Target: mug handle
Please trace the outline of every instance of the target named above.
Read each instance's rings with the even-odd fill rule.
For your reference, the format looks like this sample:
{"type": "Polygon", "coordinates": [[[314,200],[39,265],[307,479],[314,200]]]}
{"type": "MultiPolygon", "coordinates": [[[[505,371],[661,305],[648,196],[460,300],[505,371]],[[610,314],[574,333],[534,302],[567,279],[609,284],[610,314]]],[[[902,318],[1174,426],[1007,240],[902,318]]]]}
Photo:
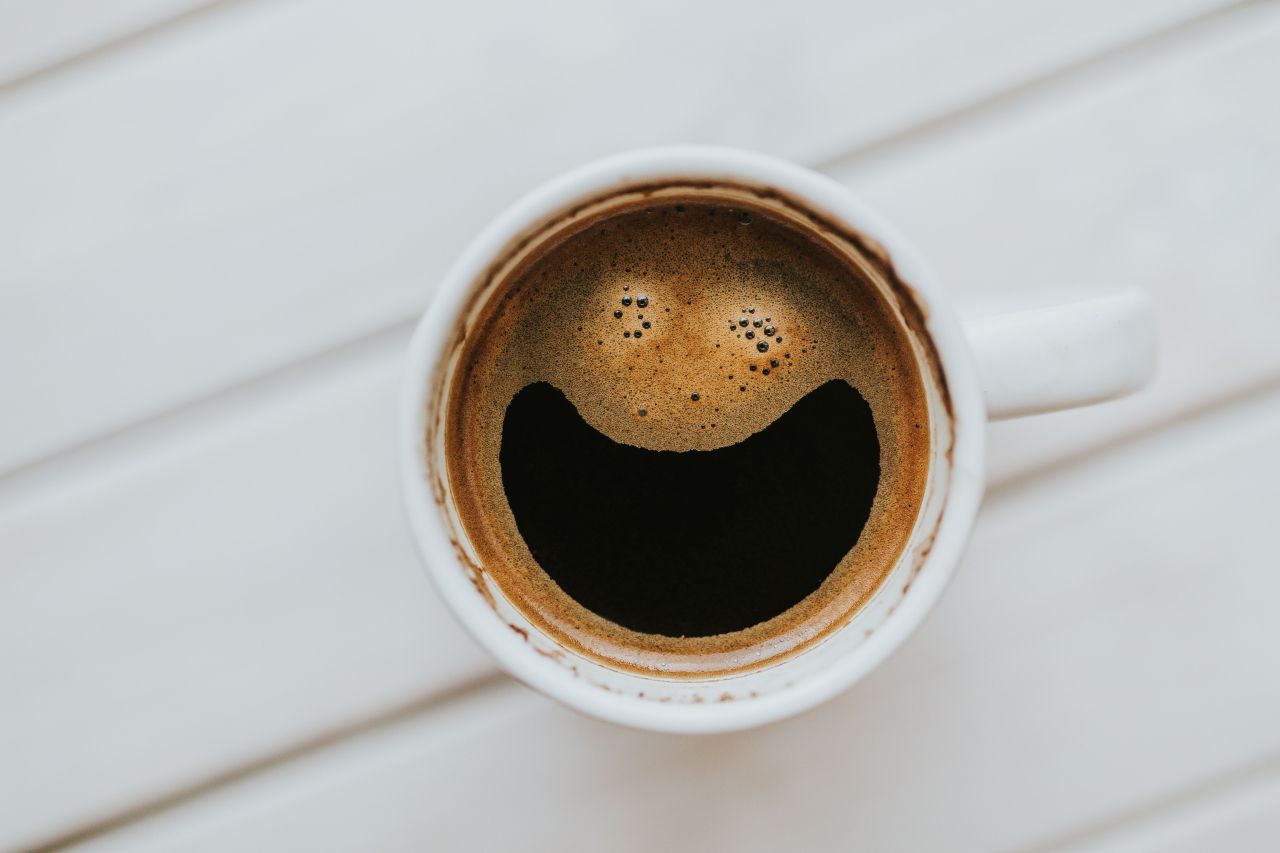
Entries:
{"type": "Polygon", "coordinates": [[[1115,293],[1063,305],[1000,314],[964,321],[964,330],[974,356],[990,420],[997,420],[1048,412],[1105,401],[1128,394],[1144,386],[1154,372],[1156,360],[1156,331],[1150,298],[1141,290],[1127,289],[1115,293]]]}

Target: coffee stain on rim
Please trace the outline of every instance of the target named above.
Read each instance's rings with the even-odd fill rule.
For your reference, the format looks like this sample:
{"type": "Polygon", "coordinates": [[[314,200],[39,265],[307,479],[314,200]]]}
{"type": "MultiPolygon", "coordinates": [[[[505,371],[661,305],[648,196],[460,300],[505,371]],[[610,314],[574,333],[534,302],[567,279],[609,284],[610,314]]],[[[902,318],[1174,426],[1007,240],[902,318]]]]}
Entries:
{"type": "MultiPolygon", "coordinates": [[[[451,535],[449,538],[450,544],[459,560],[462,564],[467,577],[490,608],[496,612],[497,608],[495,600],[484,579],[486,574],[483,569],[471,556],[456,536],[451,535]]],[[[522,631],[518,627],[508,623],[508,626],[517,631],[522,631]]],[[[527,632],[525,634],[526,641],[528,638],[527,632]]]]}
{"type": "Polygon", "coordinates": [[[528,643],[535,653],[548,658],[558,663],[562,662],[567,653],[562,649],[558,647],[550,649],[546,649],[531,640],[526,631],[523,635],[526,642],[528,643]]]}
{"type": "MultiPolygon", "coordinates": [[[[648,198],[659,191],[675,189],[695,191],[737,191],[779,204],[808,221],[818,235],[848,244],[873,267],[894,297],[893,302],[925,362],[923,366],[938,394],[947,428],[947,443],[940,451],[949,474],[954,472],[955,414],[948,378],[929,327],[929,311],[915,288],[900,275],[890,253],[881,243],[830,214],[819,213],[812,204],[792,193],[772,186],[725,180],[683,179],[674,176],[666,180],[624,184],[579,201],[529,226],[509,240],[507,245],[470,285],[454,333],[433,372],[424,404],[426,428],[424,438],[425,460],[430,490],[451,531],[450,543],[474,587],[495,614],[534,651],[566,667],[576,679],[583,677],[576,666],[564,660],[574,654],[548,637],[554,649],[544,649],[524,628],[505,620],[486,581],[487,573],[461,543],[456,533],[461,524],[451,511],[446,482],[447,464],[437,464],[434,449],[443,446],[442,432],[446,419],[446,390],[467,339],[470,322],[475,319],[499,277],[517,277],[520,267],[519,256],[548,232],[567,240],[556,231],[588,210],[599,207],[620,196],[648,198]]],[[[885,619],[895,612],[927,562],[946,513],[950,489],[945,490],[926,538],[915,550],[909,575],[898,599],[886,609],[885,619]]],[[[843,630],[872,601],[874,595],[843,622],[783,657],[749,671],[759,672],[800,656],[843,630]]],[[[648,700],[668,704],[670,695],[648,700]]],[[[864,639],[873,635],[875,628],[864,631],[864,639]]],[[[613,691],[601,682],[587,681],[613,691]]],[[[699,704],[703,698],[695,695],[692,701],[699,704]]],[[[753,690],[748,697],[757,698],[759,694],[753,690]]],[[[643,690],[636,697],[646,699],[643,690]]]]}

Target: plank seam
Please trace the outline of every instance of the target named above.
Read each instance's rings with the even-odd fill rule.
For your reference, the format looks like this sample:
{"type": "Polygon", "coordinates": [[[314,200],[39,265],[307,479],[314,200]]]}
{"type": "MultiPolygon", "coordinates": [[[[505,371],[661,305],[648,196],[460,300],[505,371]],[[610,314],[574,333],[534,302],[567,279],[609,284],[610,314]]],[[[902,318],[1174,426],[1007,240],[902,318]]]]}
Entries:
{"type": "Polygon", "coordinates": [[[1145,803],[1047,843],[1027,849],[1024,853],[1072,853],[1089,849],[1093,846],[1144,834],[1168,824],[1185,820],[1198,810],[1208,810],[1256,790],[1261,784],[1272,783],[1280,772],[1280,754],[1273,754],[1263,759],[1202,781],[1158,800],[1145,803]]]}
{"type": "Polygon", "coordinates": [[[39,66],[0,83],[0,100],[32,85],[78,71],[83,66],[90,66],[98,61],[112,56],[174,29],[191,25],[236,6],[246,5],[248,0],[211,0],[206,3],[159,19],[127,32],[116,35],[79,51],[39,66]]]}
{"type": "Polygon", "coordinates": [[[352,739],[368,732],[384,729],[427,714],[437,714],[450,707],[476,701],[480,697],[515,683],[500,672],[488,672],[441,693],[434,693],[378,714],[308,738],[283,750],[269,753],[252,761],[138,804],[124,811],[93,821],[44,841],[31,848],[32,853],[57,850],[107,834],[124,826],[156,815],[218,789],[226,787],[308,755],[319,753],[327,748],[352,739]]]}
{"type": "Polygon", "coordinates": [[[1118,66],[1134,62],[1147,62],[1164,57],[1181,49],[1184,43],[1199,42],[1206,27],[1219,26],[1245,14],[1257,14],[1257,9],[1277,7],[1276,0],[1241,0],[1235,3],[1208,10],[1124,42],[1116,44],[932,116],[858,145],[847,152],[820,162],[813,167],[822,172],[862,170],[880,158],[932,142],[935,138],[984,121],[995,114],[1059,91],[1095,77],[1115,79],[1111,73],[1118,66]]]}

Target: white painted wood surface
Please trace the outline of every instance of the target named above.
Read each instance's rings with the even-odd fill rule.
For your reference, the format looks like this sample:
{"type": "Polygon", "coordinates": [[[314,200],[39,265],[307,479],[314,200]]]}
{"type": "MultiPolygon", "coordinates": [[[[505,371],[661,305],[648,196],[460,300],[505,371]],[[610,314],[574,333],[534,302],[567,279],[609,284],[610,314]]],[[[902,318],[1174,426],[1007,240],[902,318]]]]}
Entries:
{"type": "Polygon", "coordinates": [[[199,422],[168,435],[144,438],[145,448],[79,471],[72,484],[44,494],[26,492],[0,510],[0,565],[5,566],[0,623],[0,670],[6,698],[0,706],[0,765],[23,771],[0,773],[0,833],[28,839],[69,823],[101,819],[289,746],[293,747],[476,677],[489,664],[453,624],[414,560],[397,502],[391,432],[399,345],[348,358],[315,381],[269,389],[256,400],[200,413],[199,422]]]}
{"type": "Polygon", "coordinates": [[[1280,311],[1280,126],[1260,104],[1280,88],[1280,18],[1272,4],[1258,6],[1062,81],[1041,97],[1022,99],[987,119],[960,125],[836,173],[890,216],[978,312],[1009,300],[1039,301],[1048,295],[1124,284],[1142,287],[1155,296],[1162,349],[1156,381],[1150,391],[1116,404],[991,427],[995,474],[1010,475],[1144,429],[1277,381],[1280,376],[1280,349],[1273,326],[1280,311]]]}
{"type": "Polygon", "coordinates": [[[744,734],[693,739],[633,732],[591,721],[513,686],[459,704],[436,717],[418,717],[268,772],[88,846],[97,850],[591,850],[908,850],[984,851],[1025,849],[1280,750],[1280,679],[1275,678],[1275,600],[1280,594],[1274,541],[1255,532],[1270,523],[1280,499],[1280,478],[1257,476],[1260,458],[1276,463],[1280,394],[1202,418],[991,497],[961,570],[935,614],[895,658],[839,699],[800,718],[744,734]]]}
{"type": "Polygon", "coordinates": [[[0,226],[8,237],[0,266],[0,336],[14,355],[0,363],[0,390],[13,409],[0,425],[0,470],[16,467],[414,315],[462,244],[507,202],[556,172],[602,153],[670,140],[731,143],[810,161],[826,158],[1221,5],[1221,0],[1047,0],[1033,7],[1011,0],[820,3],[781,16],[771,7],[732,2],[623,4],[564,3],[553,27],[543,4],[424,4],[395,0],[358,4],[338,1],[233,6],[86,68],[10,95],[0,112],[0,226]]]}
{"type": "MultiPolygon", "coordinates": [[[[1136,851],[1216,839],[1276,839],[1265,808],[1206,809],[1215,819],[1183,825],[1160,812],[1163,799],[1277,753],[1275,674],[1260,667],[1280,636],[1262,617],[1277,560],[1245,537],[1278,502],[1252,471],[1280,471],[1280,456],[1256,430],[1276,428],[1280,349],[1269,331],[1280,310],[1280,121],[1266,107],[1280,83],[1280,9],[1265,2],[1202,18],[1219,3],[921,3],[833,6],[769,22],[770,41],[741,5],[685,9],[687,28],[673,35],[657,12],[577,13],[574,28],[537,28],[522,10],[447,12],[410,4],[227,4],[0,93],[0,227],[11,236],[0,256],[0,468],[20,469],[0,480],[0,849],[67,837],[125,821],[106,846],[280,849],[313,839],[332,849],[413,847],[461,838],[468,815],[493,842],[526,825],[549,844],[573,801],[598,803],[601,823],[638,832],[655,809],[676,808],[693,841],[713,842],[703,818],[774,813],[746,848],[809,815],[815,844],[843,845],[848,825],[818,817],[864,815],[871,850],[971,836],[966,849],[1008,849],[1069,838],[1136,851]],[[588,723],[506,684],[464,692],[493,669],[454,625],[420,574],[402,526],[392,473],[391,414],[407,323],[463,240],[503,203],[554,171],[605,150],[672,139],[736,142],[818,163],[886,210],[975,307],[1113,280],[1153,291],[1166,342],[1158,385],[1128,403],[994,428],[992,473],[1009,486],[985,515],[961,586],[923,636],[887,669],[830,708],[767,731],[702,743],[652,738],[588,723]],[[519,818],[495,827],[467,804],[513,756],[548,758],[544,776],[517,769],[501,789],[525,791],[519,818]],[[964,803],[1018,808],[1008,824],[958,823],[964,803]],[[876,736],[827,754],[818,745],[853,719],[876,736]],[[1120,814],[1155,807],[1129,835],[1104,829],[1120,814]],[[1125,436],[1131,441],[1108,455],[1035,478],[1125,436]],[[230,785],[212,783],[284,754],[292,758],[230,785]],[[1087,594],[1114,575],[1117,597],[1091,610],[1087,594]],[[658,771],[667,761],[689,771],[673,788],[658,771]],[[919,822],[911,796],[924,796],[938,818],[919,822]],[[1211,656],[1253,642],[1228,664],[1211,656]],[[1164,518],[1186,538],[1159,537],[1164,518]],[[512,115],[518,141],[494,122],[512,115]],[[931,769],[908,775],[903,755],[931,769]],[[1183,490],[1216,481],[1222,494],[1183,490]],[[1141,538],[1165,559],[1142,559],[1141,538]],[[986,720],[994,696],[1009,710],[986,720]],[[806,781],[796,756],[817,762],[806,781]]],[[[127,14],[98,38],[119,40],[127,14]]]]}

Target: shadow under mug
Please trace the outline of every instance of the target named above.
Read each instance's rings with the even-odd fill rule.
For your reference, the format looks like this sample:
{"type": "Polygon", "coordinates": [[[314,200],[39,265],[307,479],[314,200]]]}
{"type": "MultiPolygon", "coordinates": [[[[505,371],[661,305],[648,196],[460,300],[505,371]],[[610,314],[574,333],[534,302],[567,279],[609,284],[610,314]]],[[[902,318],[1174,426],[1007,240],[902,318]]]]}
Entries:
{"type": "Polygon", "coordinates": [[[741,729],[793,715],[834,696],[884,661],[918,626],[937,601],[953,573],[976,517],[983,489],[985,422],[1099,402],[1137,390],[1154,368],[1155,341],[1149,301],[1138,291],[1124,291],[1063,305],[996,314],[962,324],[950,300],[918,256],[894,229],[841,185],[812,171],[769,157],[728,148],[672,147],[634,151],[586,165],[542,186],[507,209],[467,247],[440,285],[412,340],[400,407],[400,467],[407,518],[431,579],[464,628],[514,677],[574,708],[610,721],[653,730],[692,733],[741,729]],[[613,670],[559,645],[524,618],[483,570],[452,505],[443,455],[444,404],[468,310],[499,259],[530,234],[588,202],[635,187],[690,181],[720,183],[784,196],[820,221],[877,252],[901,285],[886,295],[904,322],[921,366],[932,423],[930,472],[924,500],[909,541],[875,595],[844,624],[816,645],[766,668],[725,677],[668,679],[613,670]]]}

